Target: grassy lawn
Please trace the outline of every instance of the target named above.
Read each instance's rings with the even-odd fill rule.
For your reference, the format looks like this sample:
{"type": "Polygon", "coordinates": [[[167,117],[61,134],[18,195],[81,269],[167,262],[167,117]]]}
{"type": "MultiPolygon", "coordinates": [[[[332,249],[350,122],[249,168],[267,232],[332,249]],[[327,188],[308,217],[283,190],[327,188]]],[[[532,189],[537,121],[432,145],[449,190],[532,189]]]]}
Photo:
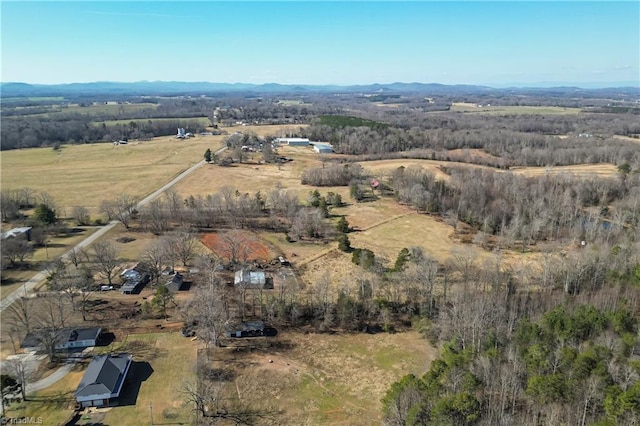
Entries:
{"type": "MultiPolygon", "coordinates": [[[[158,333],[150,334],[129,335],[124,341],[115,343],[96,352],[113,352],[126,351],[134,355],[134,365],[128,380],[129,388],[125,387],[123,399],[126,404],[136,401],[134,405],[119,406],[105,409],[102,424],[119,425],[138,425],[147,424],[150,419],[149,405],[152,404],[155,424],[169,423],[178,424],[190,424],[192,417],[191,408],[183,406],[183,399],[180,393],[180,386],[184,381],[193,380],[195,376],[196,344],[178,333],[158,333]],[[139,383],[139,390],[136,394],[137,383],[139,383]]],[[[25,416],[42,417],[44,425],[63,425],[71,418],[74,404],[73,394],[84,373],[85,367],[80,367],[50,387],[34,394],[32,400],[9,407],[7,414],[12,417],[25,416]]]]}
{"type": "Polygon", "coordinates": [[[423,374],[436,355],[436,350],[414,332],[390,334],[307,334],[286,331],[274,339],[279,345],[248,351],[237,352],[233,347],[217,349],[213,357],[219,367],[232,368],[237,375],[234,383],[228,387],[229,393],[270,402],[273,407],[282,411],[275,423],[285,425],[318,424],[329,424],[360,425],[379,424],[381,420],[381,399],[392,382],[409,373],[423,374]]]}
{"type": "Polygon", "coordinates": [[[135,405],[130,405],[114,407],[107,411],[103,423],[111,425],[135,425],[148,424],[150,417],[150,403],[152,407],[155,424],[170,423],[190,423],[192,414],[190,407],[183,406],[183,398],[180,392],[180,387],[185,381],[194,380],[197,342],[193,342],[177,333],[154,333],[152,334],[136,334],[128,335],[124,341],[115,343],[106,349],[113,352],[126,351],[134,355],[134,362],[149,363],[140,369],[144,371],[137,396],[130,393],[124,397],[129,401],[135,399],[135,405]],[[146,371],[150,367],[152,371],[146,371]]]}
{"type": "Polygon", "coordinates": [[[13,404],[7,408],[6,417],[42,417],[42,425],[64,425],[71,419],[75,402],[73,394],[84,373],[84,367],[78,366],[75,370],[69,373],[63,378],[48,388],[35,393],[29,396],[27,401],[17,404],[13,404]]]}

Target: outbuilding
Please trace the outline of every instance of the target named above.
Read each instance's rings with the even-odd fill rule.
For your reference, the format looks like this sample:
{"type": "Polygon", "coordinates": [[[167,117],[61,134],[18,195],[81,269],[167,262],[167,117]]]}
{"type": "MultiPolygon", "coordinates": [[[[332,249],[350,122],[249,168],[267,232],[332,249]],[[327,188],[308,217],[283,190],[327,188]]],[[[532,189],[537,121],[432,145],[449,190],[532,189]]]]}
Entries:
{"type": "Polygon", "coordinates": [[[309,146],[311,141],[307,138],[278,138],[274,140],[276,141],[275,142],[280,145],[299,146],[309,146]]]}
{"type": "Polygon", "coordinates": [[[333,152],[333,147],[329,144],[318,143],[314,143],[314,151],[319,154],[328,154],[333,152]]]}

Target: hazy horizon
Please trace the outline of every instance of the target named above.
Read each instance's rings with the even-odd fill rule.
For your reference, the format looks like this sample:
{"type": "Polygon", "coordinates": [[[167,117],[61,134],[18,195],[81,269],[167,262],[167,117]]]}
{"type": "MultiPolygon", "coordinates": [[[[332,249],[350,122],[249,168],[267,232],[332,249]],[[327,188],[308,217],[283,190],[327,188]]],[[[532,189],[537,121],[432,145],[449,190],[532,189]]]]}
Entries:
{"type": "Polygon", "coordinates": [[[34,83],[26,81],[0,81],[1,85],[12,84],[25,84],[35,86],[60,86],[82,84],[145,84],[166,83],[195,84],[244,85],[254,85],[258,86],[267,85],[300,86],[320,87],[329,86],[344,87],[378,85],[407,84],[421,84],[425,85],[436,84],[451,86],[471,86],[486,87],[498,89],[519,88],[538,88],[542,89],[547,88],[572,87],[583,89],[632,88],[636,88],[640,89],[640,81],[600,82],[530,82],[526,83],[520,82],[492,83],[443,83],[434,81],[430,82],[402,81],[364,83],[344,84],[325,84],[297,83],[289,84],[276,81],[261,83],[251,83],[239,81],[230,82],[214,81],[194,81],[172,80],[148,80],[126,81],[105,81],[68,82],[62,83],[34,83]]]}
{"type": "Polygon", "coordinates": [[[0,81],[36,84],[62,84],[96,82],[176,81],[260,84],[350,85],[392,82],[413,82],[480,85],[492,87],[528,87],[558,85],[611,87],[615,82],[640,84],[640,2],[615,2],[299,2],[10,2],[2,2],[2,64],[0,81]]]}

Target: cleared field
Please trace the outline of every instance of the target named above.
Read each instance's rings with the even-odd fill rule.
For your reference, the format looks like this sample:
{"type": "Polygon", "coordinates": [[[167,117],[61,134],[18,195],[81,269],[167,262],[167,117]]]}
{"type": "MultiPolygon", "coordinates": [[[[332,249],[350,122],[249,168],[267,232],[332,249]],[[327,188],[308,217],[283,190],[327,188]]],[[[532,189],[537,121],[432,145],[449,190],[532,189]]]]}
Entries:
{"type": "Polygon", "coordinates": [[[432,160],[410,159],[393,159],[389,160],[377,160],[373,161],[359,162],[362,167],[375,173],[379,173],[383,177],[387,177],[396,169],[400,167],[420,167],[434,174],[435,178],[447,181],[450,177],[442,171],[442,167],[449,165],[456,164],[451,162],[432,160]]]}
{"type": "Polygon", "coordinates": [[[253,350],[237,351],[232,345],[237,342],[230,342],[230,347],[216,350],[211,357],[214,361],[214,367],[232,370],[237,376],[234,383],[228,383],[227,390],[231,395],[265,402],[283,412],[275,419],[276,424],[289,425],[310,425],[323,424],[362,425],[379,424],[381,420],[381,399],[388,388],[388,384],[409,373],[423,374],[437,354],[436,350],[414,332],[405,332],[393,334],[306,334],[286,331],[266,343],[272,346],[253,350]]]}
{"type": "Polygon", "coordinates": [[[614,137],[617,139],[621,140],[635,143],[640,144],[640,138],[637,138],[620,135],[615,135],[614,137]]]}
{"type": "MultiPolygon", "coordinates": [[[[72,206],[84,206],[90,209],[91,214],[95,217],[103,200],[111,200],[124,193],[141,198],[159,187],[184,170],[203,159],[204,151],[208,148],[214,150],[221,146],[224,136],[199,136],[186,140],[178,140],[171,136],[156,138],[147,142],[133,142],[126,145],[115,145],[108,143],[102,143],[79,145],[65,145],[58,151],[48,148],[38,148],[6,151],[2,152],[1,161],[2,190],[12,190],[29,186],[37,192],[48,192],[56,202],[59,215],[70,214],[72,206]]],[[[288,131],[292,126],[248,126],[241,129],[245,131],[250,130],[262,135],[288,131]]],[[[233,127],[228,132],[233,133],[233,127]]]]}
{"type": "Polygon", "coordinates": [[[210,120],[206,117],[182,117],[178,118],[159,118],[137,119],[108,120],[106,121],[96,121],[91,124],[95,126],[101,126],[103,123],[107,126],[122,124],[126,125],[132,122],[139,124],[146,124],[149,122],[174,122],[178,121],[183,122],[196,122],[201,125],[206,126],[210,126],[210,120]]]}
{"type": "Polygon", "coordinates": [[[500,169],[479,165],[453,161],[422,160],[420,159],[395,159],[391,160],[381,160],[362,162],[359,163],[365,168],[379,173],[383,176],[388,175],[397,168],[402,166],[407,167],[420,167],[432,173],[438,178],[444,180],[448,180],[449,176],[442,171],[443,167],[463,166],[473,168],[481,168],[493,171],[499,173],[509,173],[522,174],[528,176],[539,176],[549,174],[570,174],[576,176],[587,177],[591,175],[596,175],[600,177],[613,177],[617,175],[618,171],[615,165],[607,163],[585,164],[562,166],[536,167],[512,167],[508,170],[500,169]]]}
{"type": "MultiPolygon", "coordinates": [[[[303,170],[312,167],[321,167],[322,163],[317,155],[311,149],[283,147],[278,150],[279,155],[292,156],[295,160],[279,166],[275,164],[257,164],[261,157],[261,153],[250,153],[246,162],[227,167],[211,164],[201,168],[185,178],[175,186],[176,191],[185,196],[217,193],[222,187],[231,187],[243,193],[247,192],[252,194],[259,191],[264,195],[279,187],[297,194],[301,199],[305,199],[310,191],[316,188],[301,184],[300,177],[303,170]]],[[[323,187],[318,189],[323,194],[330,191],[342,194],[344,200],[348,193],[348,187],[323,187]]]]}
{"type": "Polygon", "coordinates": [[[545,106],[490,106],[484,105],[479,107],[478,105],[471,103],[452,103],[450,111],[453,112],[472,113],[476,113],[496,115],[511,115],[515,114],[530,115],[536,115],[540,114],[553,115],[577,114],[581,112],[581,108],[572,108],[545,106]]]}
{"type": "MultiPolygon", "coordinates": [[[[124,115],[133,112],[144,110],[153,110],[157,108],[158,104],[148,103],[134,103],[130,104],[104,104],[81,106],[77,104],[59,105],[55,105],[51,106],[52,112],[34,114],[22,115],[21,117],[37,116],[43,118],[53,118],[63,116],[69,114],[81,114],[91,116],[104,115],[102,114],[124,115]]],[[[46,100],[49,98],[42,98],[42,100],[46,100]]]]}
{"type": "MultiPolygon", "coordinates": [[[[440,261],[444,261],[451,256],[451,251],[456,244],[451,238],[453,231],[452,227],[437,220],[430,216],[413,212],[405,215],[389,219],[364,231],[350,234],[350,239],[353,247],[363,247],[371,249],[377,255],[383,255],[393,262],[401,249],[405,247],[418,246],[423,248],[426,254],[440,261]]],[[[479,253],[481,250],[471,247],[479,253]]]]}
{"type": "Polygon", "coordinates": [[[617,167],[612,164],[599,163],[597,164],[587,164],[563,166],[543,167],[514,167],[510,169],[511,172],[528,176],[538,176],[550,174],[554,175],[561,174],[568,174],[576,176],[586,177],[596,175],[599,177],[615,177],[618,173],[617,167]]]}
{"type": "MultiPolygon", "coordinates": [[[[242,238],[246,247],[246,253],[242,252],[243,258],[245,254],[248,260],[262,260],[267,261],[274,256],[273,255],[265,244],[261,243],[259,237],[250,232],[236,231],[233,238],[242,238]]],[[[202,244],[218,256],[224,259],[230,259],[232,256],[232,249],[224,241],[223,237],[217,233],[208,233],[201,236],[201,240],[202,244]]]]}

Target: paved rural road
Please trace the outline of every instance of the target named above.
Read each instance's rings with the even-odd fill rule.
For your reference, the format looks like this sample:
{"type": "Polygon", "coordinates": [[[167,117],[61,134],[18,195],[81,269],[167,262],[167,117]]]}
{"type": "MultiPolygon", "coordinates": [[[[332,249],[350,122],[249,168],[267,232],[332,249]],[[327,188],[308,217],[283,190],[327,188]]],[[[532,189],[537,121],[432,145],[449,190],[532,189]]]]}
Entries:
{"type": "MultiPolygon", "coordinates": [[[[4,310],[20,297],[24,297],[33,291],[37,285],[46,278],[46,271],[41,271],[28,281],[24,283],[22,287],[15,290],[9,295],[0,301],[0,313],[4,310]]],[[[206,163],[203,159],[180,174],[172,180],[146,197],[137,204],[136,208],[140,209],[155,199],[168,189],[206,163]]],[[[64,260],[68,260],[72,251],[81,249],[89,245],[118,225],[119,221],[111,221],[110,223],[79,243],[61,257],[64,260]]],[[[223,152],[227,148],[224,147],[217,150],[215,153],[217,155],[223,152]]]]}

